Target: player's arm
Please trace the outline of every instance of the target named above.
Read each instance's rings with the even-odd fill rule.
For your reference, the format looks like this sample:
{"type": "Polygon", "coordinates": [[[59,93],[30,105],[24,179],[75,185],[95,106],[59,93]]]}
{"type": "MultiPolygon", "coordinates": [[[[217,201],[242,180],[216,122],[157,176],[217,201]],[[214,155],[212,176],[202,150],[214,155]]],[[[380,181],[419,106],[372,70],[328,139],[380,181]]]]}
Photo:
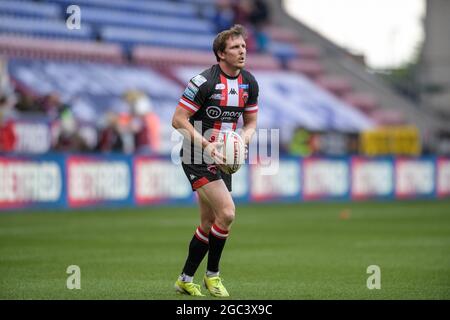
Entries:
{"type": "Polygon", "coordinates": [[[211,143],[201,135],[192,125],[189,121],[189,119],[194,113],[194,112],[187,110],[180,106],[178,106],[175,111],[172,120],[172,126],[176,129],[187,139],[194,142],[194,144],[199,145],[204,149],[211,143]]]}
{"type": "Polygon", "coordinates": [[[190,124],[189,118],[195,114],[201,107],[205,100],[208,89],[207,85],[208,85],[207,79],[201,75],[198,75],[190,80],[183,94],[180,99],[173,116],[172,121],[172,126],[180,132],[185,138],[192,142],[197,146],[201,145],[204,150],[209,145],[209,141],[204,138],[201,133],[196,131],[191,123],[190,124]]]}
{"type": "Polygon", "coordinates": [[[257,124],[258,102],[259,88],[258,84],[254,78],[252,77],[250,84],[250,96],[248,100],[248,104],[245,107],[243,118],[243,126],[242,137],[244,141],[246,146],[249,144],[253,135],[256,131],[257,124]]]}
{"type": "Polygon", "coordinates": [[[245,112],[243,116],[243,120],[242,137],[244,141],[244,142],[247,146],[250,142],[252,137],[256,131],[257,123],[257,112],[245,112]]]}
{"type": "Polygon", "coordinates": [[[172,126],[180,132],[184,137],[190,141],[194,141],[194,144],[202,147],[214,160],[218,164],[222,164],[225,162],[225,158],[218,150],[218,142],[210,142],[201,135],[192,125],[189,121],[189,119],[194,113],[183,108],[184,107],[177,106],[172,119],[172,126]]]}
{"type": "Polygon", "coordinates": [[[205,99],[206,93],[207,91],[206,80],[203,76],[198,75],[189,82],[177,106],[172,119],[172,126],[180,132],[185,138],[192,142],[197,146],[201,146],[218,164],[223,163],[224,159],[223,155],[218,150],[218,143],[211,143],[206,139],[205,139],[201,133],[196,130],[188,119],[195,114],[199,110],[205,99]]]}

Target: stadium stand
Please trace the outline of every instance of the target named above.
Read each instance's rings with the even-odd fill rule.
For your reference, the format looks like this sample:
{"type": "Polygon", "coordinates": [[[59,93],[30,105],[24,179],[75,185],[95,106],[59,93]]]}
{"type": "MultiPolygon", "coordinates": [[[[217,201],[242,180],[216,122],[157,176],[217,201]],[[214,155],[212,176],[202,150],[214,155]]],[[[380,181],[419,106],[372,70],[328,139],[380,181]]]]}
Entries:
{"type": "Polygon", "coordinates": [[[93,25],[100,26],[109,26],[130,27],[139,28],[152,31],[170,31],[182,33],[191,33],[212,35],[214,31],[214,27],[212,23],[205,19],[200,19],[194,16],[183,17],[166,15],[162,15],[155,13],[151,14],[147,13],[125,12],[118,10],[114,10],[102,8],[96,8],[88,7],[83,9],[83,20],[93,25]]]}
{"type": "MultiPolygon", "coordinates": [[[[133,61],[139,64],[144,64],[152,66],[167,67],[175,65],[196,65],[207,66],[216,63],[215,57],[211,52],[192,50],[175,51],[170,49],[160,47],[144,46],[134,46],[132,54],[133,61]]],[[[279,70],[281,69],[281,63],[273,56],[266,54],[253,54],[251,60],[248,61],[247,68],[252,69],[279,70]]]]}
{"type": "MultiPolygon", "coordinates": [[[[211,1],[195,0],[172,1],[100,0],[50,0],[37,2],[28,0],[16,1],[0,1],[0,54],[10,57],[11,75],[16,84],[43,96],[55,90],[59,92],[65,103],[82,96],[93,114],[100,114],[116,107],[123,92],[118,92],[113,82],[102,79],[103,90],[110,91],[116,102],[107,99],[102,101],[103,94],[96,94],[95,84],[82,86],[78,80],[78,90],[57,86],[58,80],[50,70],[56,69],[63,73],[78,68],[91,68],[110,78],[118,77],[124,79],[136,73],[136,67],[145,67],[138,79],[144,79],[146,74],[152,74],[153,79],[160,78],[170,83],[172,95],[163,97],[145,85],[136,88],[143,90],[155,100],[155,110],[163,121],[168,121],[169,112],[157,105],[176,105],[177,95],[181,94],[188,70],[194,73],[215,63],[211,48],[216,29],[214,18],[217,9],[211,1]],[[65,24],[67,6],[74,4],[82,6],[82,29],[69,30],[65,24]],[[122,69],[115,69],[107,64],[120,64],[122,69]],[[101,64],[84,64],[89,62],[101,62],[101,64]],[[46,83],[46,86],[34,84],[38,82],[46,83]],[[28,68],[26,78],[24,66],[28,68]]],[[[247,67],[250,71],[261,72],[264,92],[271,93],[261,95],[262,102],[261,117],[266,125],[271,126],[275,112],[280,112],[285,117],[287,137],[298,127],[314,130],[330,130],[359,131],[377,124],[390,125],[417,123],[424,128],[426,121],[417,113],[411,118],[403,100],[399,103],[400,98],[385,94],[386,88],[379,89],[380,83],[366,85],[373,80],[357,81],[355,74],[344,68],[337,68],[331,58],[333,54],[328,43],[318,35],[313,36],[299,23],[292,23],[275,3],[270,1],[274,22],[264,25],[263,31],[268,37],[268,46],[261,52],[256,52],[259,48],[250,46],[251,53],[247,67]],[[310,98],[309,102],[298,96],[297,91],[310,98]],[[281,81],[269,81],[272,76],[281,81]],[[265,74],[272,70],[271,77],[265,74]]],[[[77,77],[88,81],[92,73],[83,72],[77,77]]],[[[250,36],[256,36],[250,24],[250,36]]],[[[366,72],[363,77],[371,78],[366,72]]]]}
{"type": "Polygon", "coordinates": [[[389,109],[391,110],[375,110],[370,113],[371,117],[378,125],[391,126],[402,125],[406,123],[406,120],[404,114],[395,110],[389,109]]]}
{"type": "Polygon", "coordinates": [[[56,19],[60,17],[61,13],[61,8],[58,4],[29,2],[21,1],[17,1],[5,0],[0,2],[0,12],[4,15],[11,15],[15,17],[35,17],[51,19],[56,19]]]}
{"type": "Polygon", "coordinates": [[[272,40],[277,41],[289,43],[298,43],[299,40],[299,36],[290,30],[285,28],[273,25],[269,25],[264,28],[266,33],[267,33],[272,40]]]}
{"type": "Polygon", "coordinates": [[[323,75],[316,80],[316,83],[325,89],[331,92],[337,96],[338,97],[342,97],[351,92],[352,88],[350,83],[345,77],[333,75],[323,75]]]}
{"type": "Polygon", "coordinates": [[[4,55],[12,57],[17,57],[35,59],[53,59],[82,60],[95,61],[113,63],[119,63],[124,61],[124,58],[121,47],[115,44],[76,40],[66,41],[68,40],[58,40],[40,39],[2,34],[0,36],[0,50],[4,55]]]}
{"type": "Polygon", "coordinates": [[[100,35],[101,39],[107,42],[112,42],[121,44],[125,48],[130,48],[135,45],[140,44],[144,44],[182,49],[186,49],[211,50],[211,44],[214,38],[214,35],[205,35],[199,34],[186,36],[186,33],[173,32],[149,31],[145,29],[106,26],[101,28],[100,35]]]}
{"type": "Polygon", "coordinates": [[[294,59],[289,61],[288,60],[287,66],[290,70],[305,74],[307,76],[312,79],[316,79],[322,75],[323,75],[325,71],[323,67],[320,63],[320,62],[315,59],[294,59]]]}
{"type": "Polygon", "coordinates": [[[155,0],[149,1],[140,1],[118,0],[113,1],[103,0],[79,0],[75,1],[71,0],[49,0],[48,2],[67,6],[74,4],[80,5],[84,8],[96,7],[101,9],[118,10],[122,12],[146,13],[179,17],[194,17],[205,12],[209,12],[212,8],[211,1],[204,1],[200,7],[198,3],[191,3],[191,1],[184,1],[183,3],[172,1],[155,0]]]}
{"type": "MultiPolygon", "coordinates": [[[[387,118],[392,117],[409,124],[415,125],[419,130],[423,144],[430,146],[434,144],[433,137],[438,130],[444,130],[448,126],[443,119],[433,118],[431,114],[422,109],[417,105],[399,95],[379,78],[368,71],[365,65],[358,61],[344,49],[340,47],[317,32],[290,16],[284,9],[281,1],[270,0],[266,2],[270,5],[273,23],[280,28],[284,28],[299,36],[301,43],[310,45],[320,48],[321,53],[320,58],[320,62],[325,71],[324,74],[338,75],[346,78],[349,82],[352,88],[351,92],[346,93],[343,99],[358,109],[362,109],[366,108],[370,109],[375,108],[374,101],[378,109],[383,110],[387,110],[386,114],[402,114],[402,116],[387,116],[387,118]],[[376,101],[371,98],[360,98],[367,95],[376,96],[376,101]],[[355,94],[358,99],[353,99],[355,94]],[[392,113],[388,110],[395,110],[392,113]]],[[[381,117],[374,115],[377,124],[381,117]]],[[[381,119],[386,119],[384,115],[381,119]]]]}
{"type": "Polygon", "coordinates": [[[367,93],[349,93],[342,98],[350,104],[350,105],[354,106],[363,112],[367,114],[371,113],[373,111],[379,107],[377,99],[373,94],[367,93]]]}
{"type": "Polygon", "coordinates": [[[6,16],[0,11],[0,33],[15,34],[52,38],[81,39],[93,39],[94,35],[91,26],[87,24],[83,24],[83,28],[79,29],[69,30],[63,20],[54,20],[39,18],[33,18],[6,16]]]}

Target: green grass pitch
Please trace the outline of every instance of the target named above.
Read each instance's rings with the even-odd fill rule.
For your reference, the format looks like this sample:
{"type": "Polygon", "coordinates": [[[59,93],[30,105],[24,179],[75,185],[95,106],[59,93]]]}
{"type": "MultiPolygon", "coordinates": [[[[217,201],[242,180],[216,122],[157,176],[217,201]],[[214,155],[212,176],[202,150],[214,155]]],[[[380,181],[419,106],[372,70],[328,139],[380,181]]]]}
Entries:
{"type": "MultiPolygon", "coordinates": [[[[238,205],[235,221],[222,257],[221,272],[232,299],[450,299],[450,201],[432,201],[238,205]],[[381,289],[369,290],[366,285],[369,265],[378,265],[381,270],[381,289]]],[[[156,207],[152,208],[54,212],[0,213],[0,299],[194,299],[174,293],[173,285],[185,260],[188,244],[198,223],[198,216],[196,207],[181,208],[156,207]],[[66,286],[67,275],[66,270],[69,265],[78,265],[81,270],[81,290],[69,290],[66,286]]],[[[194,279],[199,282],[205,269],[204,261],[194,279]]]]}

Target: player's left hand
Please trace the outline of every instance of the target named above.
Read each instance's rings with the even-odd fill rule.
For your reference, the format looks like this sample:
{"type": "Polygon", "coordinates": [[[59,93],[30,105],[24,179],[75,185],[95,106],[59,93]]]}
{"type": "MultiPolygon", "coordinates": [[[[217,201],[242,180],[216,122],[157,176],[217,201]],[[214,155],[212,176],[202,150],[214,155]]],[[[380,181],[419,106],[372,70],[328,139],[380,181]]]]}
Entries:
{"type": "Polygon", "coordinates": [[[219,142],[211,142],[205,149],[205,150],[207,153],[214,161],[217,165],[221,165],[225,164],[226,160],[225,156],[219,151],[220,148],[222,144],[219,142]]]}

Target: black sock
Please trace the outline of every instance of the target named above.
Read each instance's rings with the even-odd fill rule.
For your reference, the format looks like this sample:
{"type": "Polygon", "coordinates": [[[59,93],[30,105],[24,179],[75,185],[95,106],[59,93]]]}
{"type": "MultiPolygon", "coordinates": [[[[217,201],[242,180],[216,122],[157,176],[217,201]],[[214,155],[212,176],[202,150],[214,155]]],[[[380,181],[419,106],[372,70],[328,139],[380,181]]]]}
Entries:
{"type": "Polygon", "coordinates": [[[209,236],[209,252],[208,257],[207,270],[211,272],[219,272],[219,264],[222,252],[225,245],[226,240],[228,236],[228,231],[222,230],[214,224],[211,229],[209,236]]]}
{"type": "Polygon", "coordinates": [[[208,236],[198,227],[190,243],[188,256],[182,271],[185,275],[193,277],[198,267],[205,256],[207,252],[209,247],[208,242],[208,236]]]}

